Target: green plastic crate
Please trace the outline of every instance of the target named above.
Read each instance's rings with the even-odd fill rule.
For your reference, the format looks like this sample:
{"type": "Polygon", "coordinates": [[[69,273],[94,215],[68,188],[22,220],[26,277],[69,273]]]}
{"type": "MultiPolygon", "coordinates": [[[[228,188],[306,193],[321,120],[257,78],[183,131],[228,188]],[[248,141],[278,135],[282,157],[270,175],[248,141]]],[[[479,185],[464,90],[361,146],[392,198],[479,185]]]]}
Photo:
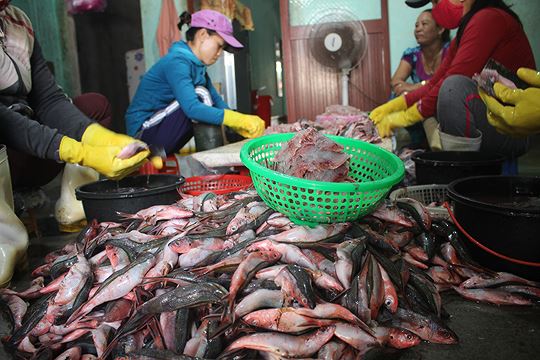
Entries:
{"type": "Polygon", "coordinates": [[[372,212],[385,197],[392,186],[400,182],[404,175],[404,167],[402,161],[392,153],[377,146],[362,141],[344,137],[327,135],[330,139],[344,146],[344,152],[351,155],[349,176],[354,179],[356,183],[340,183],[315,181],[298,178],[279,173],[271,169],[275,154],[280,150],[282,145],[291,139],[296,133],[288,133],[264,136],[250,141],[243,146],[240,153],[240,157],[243,163],[250,171],[254,186],[263,200],[272,208],[287,216],[295,223],[305,225],[314,225],[322,223],[333,223],[353,221],[372,212]]]}

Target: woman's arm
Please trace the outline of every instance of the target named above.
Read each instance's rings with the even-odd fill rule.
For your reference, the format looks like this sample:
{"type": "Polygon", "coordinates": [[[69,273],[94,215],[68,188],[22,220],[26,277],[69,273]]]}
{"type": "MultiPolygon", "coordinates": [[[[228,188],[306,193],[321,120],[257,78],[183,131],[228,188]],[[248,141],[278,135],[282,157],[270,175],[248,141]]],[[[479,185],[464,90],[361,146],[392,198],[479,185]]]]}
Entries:
{"type": "Polygon", "coordinates": [[[88,118],[74,105],[57,84],[46,63],[39,44],[36,39],[31,58],[32,89],[29,94],[29,102],[34,111],[39,122],[51,128],[58,129],[59,132],[76,140],[80,140],[83,133],[92,121],[88,118]]]}
{"type": "Polygon", "coordinates": [[[58,160],[56,151],[59,147],[62,136],[56,129],[50,128],[9,109],[4,105],[0,103],[0,143],[6,144],[7,146],[24,153],[41,158],[58,160]]]}
{"type": "Polygon", "coordinates": [[[407,85],[406,81],[409,77],[412,71],[412,65],[406,60],[402,59],[399,64],[394,74],[391,79],[391,86],[394,93],[398,96],[402,94],[405,90],[404,89],[407,85]]]}
{"type": "Polygon", "coordinates": [[[195,87],[191,75],[191,68],[189,62],[181,57],[177,56],[171,56],[170,58],[163,58],[163,60],[167,59],[169,63],[165,65],[168,70],[164,72],[168,83],[171,87],[176,100],[178,101],[182,109],[188,118],[206,123],[218,125],[222,124],[225,110],[203,104],[198,97],[195,91],[195,87]]]}
{"type": "Polygon", "coordinates": [[[509,25],[505,19],[501,19],[500,14],[495,11],[487,11],[485,10],[478,13],[472,18],[464,32],[458,49],[454,49],[451,47],[449,55],[431,80],[429,88],[426,93],[421,89],[407,95],[406,98],[408,106],[419,100],[419,110],[423,117],[427,117],[435,115],[439,90],[446,78],[452,75],[464,75],[470,77],[476,73],[480,72],[485,64],[504,37],[509,25]]]}

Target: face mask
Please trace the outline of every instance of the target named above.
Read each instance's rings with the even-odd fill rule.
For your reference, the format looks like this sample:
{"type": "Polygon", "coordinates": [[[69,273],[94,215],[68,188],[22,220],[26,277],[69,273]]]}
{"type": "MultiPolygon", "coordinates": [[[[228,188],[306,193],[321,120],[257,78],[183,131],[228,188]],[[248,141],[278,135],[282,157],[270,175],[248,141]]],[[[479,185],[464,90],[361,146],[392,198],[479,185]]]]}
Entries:
{"type": "Polygon", "coordinates": [[[432,10],[433,17],[438,24],[444,28],[449,29],[454,29],[458,27],[462,17],[463,17],[463,5],[457,5],[453,3],[449,0],[441,0],[432,10]]]}

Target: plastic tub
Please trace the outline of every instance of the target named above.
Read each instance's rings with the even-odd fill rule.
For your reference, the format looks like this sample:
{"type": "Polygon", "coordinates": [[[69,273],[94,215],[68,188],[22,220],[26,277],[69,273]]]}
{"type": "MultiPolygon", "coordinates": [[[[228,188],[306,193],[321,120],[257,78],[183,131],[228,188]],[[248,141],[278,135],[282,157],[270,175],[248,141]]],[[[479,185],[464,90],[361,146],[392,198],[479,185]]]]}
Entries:
{"type": "Polygon", "coordinates": [[[500,175],[502,172],[502,168],[505,157],[501,155],[497,154],[482,152],[443,151],[441,152],[427,152],[413,155],[412,159],[415,163],[417,185],[436,184],[448,184],[453,181],[459,179],[472,176],[489,175],[500,175]]]}
{"type": "Polygon", "coordinates": [[[456,225],[464,230],[472,239],[466,242],[473,258],[483,265],[498,271],[507,271],[531,279],[540,280],[540,177],[481,176],[456,180],[449,185],[448,196],[453,201],[455,221],[456,225]]]}
{"type": "Polygon", "coordinates": [[[224,145],[223,135],[221,126],[196,122],[193,122],[193,131],[195,140],[196,148],[198,152],[213,149],[224,145]]]}
{"type": "Polygon", "coordinates": [[[95,219],[100,222],[105,221],[117,221],[121,220],[116,212],[131,213],[135,213],[140,210],[155,205],[160,205],[171,204],[178,200],[179,196],[176,189],[184,183],[184,178],[174,175],[168,175],[159,174],[155,175],[146,175],[127,177],[119,181],[107,180],[102,180],[82,186],[76,189],[76,196],[78,200],[82,200],[86,217],[89,222],[95,219]]]}

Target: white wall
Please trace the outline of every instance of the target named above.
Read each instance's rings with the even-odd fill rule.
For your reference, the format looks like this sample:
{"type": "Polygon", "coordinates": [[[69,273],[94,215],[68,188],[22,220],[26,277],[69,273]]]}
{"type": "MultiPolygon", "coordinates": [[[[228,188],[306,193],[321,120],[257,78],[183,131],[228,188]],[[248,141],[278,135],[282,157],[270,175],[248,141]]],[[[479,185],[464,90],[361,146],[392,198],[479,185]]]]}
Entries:
{"type": "MultiPolygon", "coordinates": [[[[140,0],[141,18],[143,34],[144,53],[145,57],[146,69],[149,69],[159,58],[159,50],[155,38],[161,10],[161,0],[140,0]]],[[[180,14],[188,9],[186,0],[174,0],[177,12],[180,14]]]]}
{"type": "Polygon", "coordinates": [[[507,0],[508,5],[513,3],[512,9],[519,15],[522,22],[535,56],[537,69],[540,69],[540,32],[538,28],[540,20],[540,1],[536,0],[507,0]]]}
{"type": "Polygon", "coordinates": [[[406,48],[415,46],[416,42],[413,33],[414,29],[414,25],[419,14],[425,9],[431,8],[431,4],[419,9],[414,9],[407,6],[403,0],[388,0],[388,7],[390,42],[390,63],[391,75],[395,71],[400,61],[402,53],[406,48]]]}

